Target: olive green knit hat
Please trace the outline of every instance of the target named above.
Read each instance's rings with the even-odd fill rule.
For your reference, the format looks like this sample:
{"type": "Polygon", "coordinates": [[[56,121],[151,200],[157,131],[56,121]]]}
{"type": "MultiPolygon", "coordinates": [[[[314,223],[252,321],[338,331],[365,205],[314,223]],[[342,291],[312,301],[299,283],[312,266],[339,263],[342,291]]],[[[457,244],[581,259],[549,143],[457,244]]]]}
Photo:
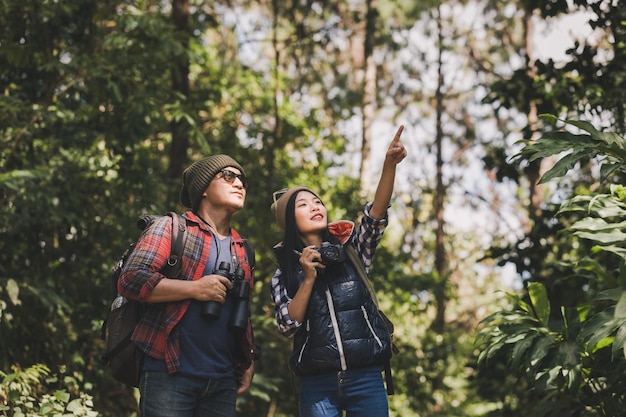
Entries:
{"type": "Polygon", "coordinates": [[[307,187],[303,186],[296,186],[291,188],[275,192],[274,195],[274,201],[271,207],[272,213],[276,216],[276,220],[279,227],[283,230],[285,230],[286,214],[286,208],[289,201],[292,196],[297,193],[301,191],[307,191],[319,198],[319,196],[313,191],[307,187]]]}
{"type": "Polygon", "coordinates": [[[244,169],[234,159],[227,155],[219,154],[206,157],[195,162],[185,169],[182,174],[183,180],[182,188],[180,194],[180,202],[186,207],[190,208],[194,211],[198,209],[202,195],[215,175],[225,168],[232,167],[239,169],[241,174],[245,175],[244,169]]]}

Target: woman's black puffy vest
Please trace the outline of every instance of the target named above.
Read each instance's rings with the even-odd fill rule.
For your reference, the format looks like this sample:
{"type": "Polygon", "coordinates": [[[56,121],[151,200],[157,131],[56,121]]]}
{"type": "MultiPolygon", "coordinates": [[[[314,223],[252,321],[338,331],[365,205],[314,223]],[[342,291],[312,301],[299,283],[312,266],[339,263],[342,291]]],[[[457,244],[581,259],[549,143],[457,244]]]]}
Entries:
{"type": "MultiPolygon", "coordinates": [[[[318,275],[308,304],[305,321],[294,336],[294,348],[290,363],[291,370],[298,375],[309,375],[363,367],[380,364],[382,366],[391,356],[391,343],[389,333],[356,269],[348,259],[344,262],[329,266],[318,275]]],[[[299,283],[302,278],[302,271],[298,270],[299,283]]]]}

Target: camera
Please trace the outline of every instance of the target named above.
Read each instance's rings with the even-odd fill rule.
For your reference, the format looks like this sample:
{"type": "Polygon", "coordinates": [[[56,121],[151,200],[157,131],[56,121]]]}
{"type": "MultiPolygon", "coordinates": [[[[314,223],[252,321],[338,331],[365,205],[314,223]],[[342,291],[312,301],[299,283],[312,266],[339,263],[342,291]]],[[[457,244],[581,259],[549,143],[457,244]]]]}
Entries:
{"type": "MultiPolygon", "coordinates": [[[[249,287],[248,283],[244,281],[245,273],[241,265],[235,270],[234,274],[230,274],[230,263],[226,262],[221,262],[218,267],[213,273],[228,278],[232,284],[232,288],[228,291],[227,296],[235,296],[235,306],[229,324],[232,329],[245,330],[247,327],[249,313],[248,309],[249,287]]],[[[215,301],[206,301],[202,307],[202,316],[206,319],[219,319],[221,314],[222,304],[215,301]]]]}
{"type": "Polygon", "coordinates": [[[326,265],[343,262],[345,259],[345,253],[342,245],[338,244],[333,244],[329,242],[323,242],[321,247],[315,249],[321,254],[321,262],[326,265]]]}

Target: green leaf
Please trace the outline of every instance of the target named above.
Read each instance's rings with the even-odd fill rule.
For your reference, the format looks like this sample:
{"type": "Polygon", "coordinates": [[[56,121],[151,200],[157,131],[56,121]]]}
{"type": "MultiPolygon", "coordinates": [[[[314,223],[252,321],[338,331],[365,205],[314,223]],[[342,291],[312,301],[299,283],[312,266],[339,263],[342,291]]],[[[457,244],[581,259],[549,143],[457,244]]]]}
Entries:
{"type": "Polygon", "coordinates": [[[540,338],[533,348],[529,363],[529,368],[533,374],[540,368],[544,360],[550,351],[554,346],[554,339],[551,335],[547,335],[544,337],[540,338]]]}
{"type": "Polygon", "coordinates": [[[558,214],[562,214],[566,212],[585,212],[590,215],[594,215],[595,217],[608,218],[616,217],[617,218],[623,218],[626,214],[624,203],[614,196],[606,194],[598,194],[600,195],[589,196],[581,195],[573,197],[562,204],[559,210],[558,214]]]}
{"type": "Polygon", "coordinates": [[[68,402],[70,398],[70,394],[64,390],[56,390],[54,393],[54,397],[58,399],[60,401],[64,403],[66,403],[68,402]]]}
{"type": "Polygon", "coordinates": [[[600,178],[602,181],[606,180],[606,179],[618,174],[618,171],[622,170],[624,167],[622,163],[618,162],[614,163],[605,163],[601,165],[600,170],[600,178]]]}
{"type": "Polygon", "coordinates": [[[526,353],[532,348],[535,341],[538,335],[537,333],[528,333],[522,340],[516,343],[511,353],[511,365],[516,368],[524,361],[527,356],[526,353]]]}
{"type": "Polygon", "coordinates": [[[592,351],[595,351],[612,343],[613,335],[616,331],[617,325],[612,319],[611,321],[601,324],[595,328],[595,330],[589,339],[588,344],[592,351]]]}
{"type": "Polygon", "coordinates": [[[577,135],[563,131],[552,131],[544,134],[541,138],[536,141],[529,143],[526,148],[522,150],[521,154],[529,154],[528,160],[531,162],[538,159],[560,154],[571,151],[574,145],[578,147],[583,147],[594,148],[590,144],[588,135],[577,135]]]}
{"type": "Polygon", "coordinates": [[[624,138],[620,136],[613,132],[605,132],[599,131],[590,123],[586,121],[568,120],[567,123],[582,129],[590,133],[592,138],[605,144],[609,148],[615,151],[623,150],[626,149],[626,142],[624,138]]]}
{"type": "Polygon", "coordinates": [[[611,246],[595,246],[593,249],[597,251],[604,251],[616,254],[617,255],[626,260],[626,249],[624,248],[613,245],[609,245],[611,246]]]}
{"type": "Polygon", "coordinates": [[[578,392],[582,382],[583,378],[582,373],[582,369],[583,369],[581,364],[578,364],[568,371],[567,376],[567,388],[570,393],[574,395],[578,392]]]}
{"type": "Polygon", "coordinates": [[[626,199],[626,187],[622,185],[618,184],[611,184],[610,187],[611,194],[615,195],[618,199],[622,201],[626,199]]]}
{"type": "Polygon", "coordinates": [[[528,289],[530,298],[536,315],[539,320],[543,326],[547,328],[549,324],[550,310],[550,304],[548,298],[546,289],[544,285],[538,282],[530,282],[528,289]]]}
{"type": "Polygon", "coordinates": [[[504,343],[509,344],[516,344],[516,343],[525,339],[526,339],[527,335],[527,333],[525,332],[523,333],[519,333],[512,335],[506,339],[505,338],[504,343]]]}
{"type": "Polygon", "coordinates": [[[625,359],[626,357],[626,323],[622,323],[622,324],[618,329],[615,338],[613,342],[612,349],[613,358],[617,358],[619,349],[620,350],[625,353],[625,359]]]}
{"type": "Polygon", "coordinates": [[[524,311],[529,314],[534,314],[533,310],[532,305],[523,300],[519,299],[518,304],[520,308],[524,311]]]}
{"type": "Polygon", "coordinates": [[[626,234],[621,232],[618,230],[613,230],[609,232],[601,232],[575,231],[574,235],[584,239],[592,240],[601,244],[613,244],[622,242],[626,241],[626,234]]]}
{"type": "Polygon", "coordinates": [[[556,356],[555,354],[555,362],[559,364],[568,369],[572,369],[572,368],[580,363],[580,350],[576,341],[564,341],[566,342],[559,343],[556,356]]]}
{"type": "Polygon", "coordinates": [[[556,162],[553,167],[548,170],[541,178],[539,181],[540,184],[543,184],[551,180],[556,178],[563,177],[569,171],[574,167],[574,165],[584,158],[588,158],[594,155],[590,155],[589,149],[583,149],[581,150],[577,150],[565,156],[556,162]]]}
{"type": "Polygon", "coordinates": [[[596,129],[592,124],[586,121],[569,119],[565,120],[560,120],[567,124],[571,125],[589,133],[590,133],[591,137],[597,138],[598,136],[601,132],[596,129]]]}
{"type": "Polygon", "coordinates": [[[615,310],[614,317],[619,319],[620,318],[626,318],[626,291],[623,291],[619,300],[615,307],[615,310]]]}
{"type": "Polygon", "coordinates": [[[595,298],[595,299],[599,301],[614,301],[616,302],[621,299],[621,298],[623,294],[624,290],[620,288],[609,288],[611,289],[604,290],[597,294],[595,298]]]}
{"type": "Polygon", "coordinates": [[[581,230],[593,232],[594,231],[599,231],[610,230],[618,228],[626,228],[626,221],[622,221],[618,223],[610,223],[605,220],[601,218],[595,218],[587,217],[574,223],[570,228],[573,230],[581,230]]]}
{"type": "Polygon", "coordinates": [[[553,387],[558,386],[558,381],[562,371],[562,366],[558,365],[557,365],[547,371],[548,375],[548,379],[546,382],[546,387],[550,387],[555,388],[553,387]]]}
{"type": "Polygon", "coordinates": [[[9,279],[7,282],[6,289],[9,296],[9,298],[14,305],[20,305],[21,303],[20,299],[19,298],[19,287],[17,283],[14,279],[9,279]]]}
{"type": "Polygon", "coordinates": [[[607,330],[607,323],[613,321],[614,309],[612,308],[608,308],[595,315],[584,324],[579,335],[579,339],[588,343],[589,349],[593,350],[600,341],[611,334],[611,330],[607,330]]]}

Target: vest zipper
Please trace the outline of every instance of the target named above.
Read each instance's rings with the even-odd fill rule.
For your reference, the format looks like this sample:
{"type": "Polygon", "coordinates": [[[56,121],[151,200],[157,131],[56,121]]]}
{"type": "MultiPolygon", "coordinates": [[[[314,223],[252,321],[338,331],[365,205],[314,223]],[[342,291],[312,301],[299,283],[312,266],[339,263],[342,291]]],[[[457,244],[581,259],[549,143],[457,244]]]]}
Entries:
{"type": "Polygon", "coordinates": [[[333,328],[337,342],[338,351],[340,356],[341,367],[343,371],[347,370],[347,366],[344,353],[342,341],[337,320],[330,290],[326,288],[325,292],[327,300],[330,313],[330,317],[333,325],[333,328]]]}
{"type": "Polygon", "coordinates": [[[380,348],[381,347],[383,346],[382,342],[375,332],[371,323],[369,319],[369,317],[366,310],[364,306],[361,306],[362,311],[366,322],[373,336],[377,342],[380,348]]]}

